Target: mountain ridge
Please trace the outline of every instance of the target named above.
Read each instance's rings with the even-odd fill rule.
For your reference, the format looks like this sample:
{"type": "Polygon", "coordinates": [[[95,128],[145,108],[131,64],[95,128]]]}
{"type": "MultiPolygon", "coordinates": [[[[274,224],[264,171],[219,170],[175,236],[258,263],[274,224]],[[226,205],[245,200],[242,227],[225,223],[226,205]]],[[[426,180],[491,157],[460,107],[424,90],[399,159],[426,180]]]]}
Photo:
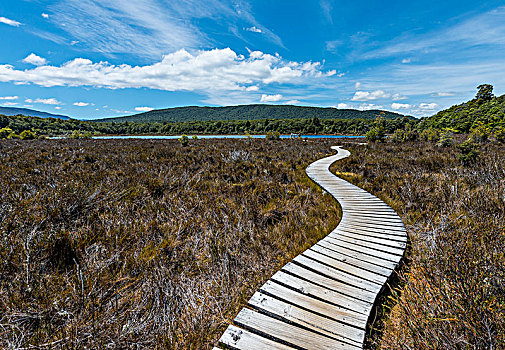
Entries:
{"type": "Polygon", "coordinates": [[[54,114],[46,112],[39,111],[31,109],[14,107],[4,107],[0,106],[0,115],[11,116],[15,116],[20,115],[33,117],[48,118],[56,118],[64,120],[68,120],[72,118],[67,116],[54,114]]]}
{"type": "Polygon", "coordinates": [[[351,109],[339,109],[331,107],[316,107],[285,105],[274,105],[252,104],[250,105],[243,105],[219,107],[197,106],[176,107],[172,108],[160,109],[128,116],[96,119],[92,122],[111,122],[115,123],[126,122],[165,122],[170,123],[192,121],[215,121],[238,120],[279,119],[309,119],[313,118],[326,119],[375,119],[380,113],[387,119],[392,119],[405,116],[398,113],[379,110],[362,111],[351,109]]]}

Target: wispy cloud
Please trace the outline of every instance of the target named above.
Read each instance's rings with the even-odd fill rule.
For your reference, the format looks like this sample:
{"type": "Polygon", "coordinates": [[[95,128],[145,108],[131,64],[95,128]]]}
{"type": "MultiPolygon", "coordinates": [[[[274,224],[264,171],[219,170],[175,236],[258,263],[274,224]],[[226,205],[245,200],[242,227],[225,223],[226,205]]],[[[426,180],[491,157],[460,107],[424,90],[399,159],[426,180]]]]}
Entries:
{"type": "Polygon", "coordinates": [[[54,98],[42,99],[44,98],[38,98],[34,100],[30,99],[26,99],[25,102],[28,103],[38,103],[48,105],[60,105],[63,103],[54,98]]]}
{"type": "Polygon", "coordinates": [[[49,17],[49,15],[45,13],[42,13],[41,16],[46,19],[50,18],[49,17]]]}
{"type": "Polygon", "coordinates": [[[185,50],[181,50],[166,56],[159,62],[146,66],[114,65],[104,62],[95,63],[87,59],[78,58],[58,66],[45,65],[33,69],[19,70],[10,65],[0,65],[0,82],[31,83],[47,87],[56,86],[87,86],[102,87],[114,89],[129,88],[146,88],[170,91],[199,91],[206,92],[211,91],[256,90],[258,84],[267,85],[277,83],[306,84],[313,79],[323,79],[326,75],[319,62],[300,62],[286,61],[279,56],[266,54],[258,51],[250,52],[249,57],[239,55],[229,48],[218,50],[202,51],[192,54],[185,50]]]}
{"type": "Polygon", "coordinates": [[[0,17],[0,23],[2,23],[6,24],[10,26],[19,27],[22,23],[19,22],[5,17],[0,17]]]}
{"type": "Polygon", "coordinates": [[[154,108],[150,107],[135,107],[135,111],[140,112],[148,112],[154,110],[154,108]]]}
{"type": "Polygon", "coordinates": [[[254,26],[247,28],[244,30],[257,33],[262,33],[262,30],[254,26]]]}
{"type": "Polygon", "coordinates": [[[3,96],[5,97],[0,97],[0,101],[5,101],[5,100],[9,101],[16,100],[20,97],[16,96],[3,96]]]}
{"type": "Polygon", "coordinates": [[[74,106],[83,107],[88,106],[91,104],[84,102],[77,102],[73,103],[74,106]]]}
{"type": "Polygon", "coordinates": [[[392,103],[391,106],[392,109],[395,110],[405,109],[409,109],[413,106],[409,104],[396,103],[392,103]]]}
{"type": "Polygon", "coordinates": [[[209,19],[219,28],[218,32],[234,31],[245,26],[257,32],[262,32],[266,38],[277,44],[282,45],[280,38],[256,21],[247,2],[236,0],[208,0],[204,2],[196,0],[175,0],[169,1],[153,0],[120,1],[112,0],[62,0],[50,7],[52,14],[50,20],[88,48],[105,54],[128,53],[140,56],[157,57],[183,48],[190,49],[217,47],[218,42],[216,38],[212,38],[197,24],[200,19],[209,19]]]}

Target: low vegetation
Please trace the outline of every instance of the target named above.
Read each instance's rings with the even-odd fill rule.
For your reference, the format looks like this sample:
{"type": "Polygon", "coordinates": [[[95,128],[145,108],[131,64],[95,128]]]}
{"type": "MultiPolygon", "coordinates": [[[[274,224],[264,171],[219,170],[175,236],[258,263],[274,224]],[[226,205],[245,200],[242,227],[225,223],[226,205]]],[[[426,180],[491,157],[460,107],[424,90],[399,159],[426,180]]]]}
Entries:
{"type": "Polygon", "coordinates": [[[264,281],[291,258],[317,241],[336,225],[339,215],[332,199],[323,195],[306,177],[304,171],[308,163],[325,155],[333,142],[293,140],[274,141],[250,139],[238,140],[188,140],[190,146],[184,146],[177,140],[75,140],[0,141],[0,348],[113,348],[210,349],[243,304],[264,281]]]}
{"type": "Polygon", "coordinates": [[[376,348],[389,349],[505,349],[505,149],[501,143],[477,143],[457,135],[443,147],[427,141],[408,141],[397,144],[391,142],[360,147],[349,146],[353,156],[334,165],[332,169],[343,177],[382,198],[398,212],[406,224],[410,239],[407,267],[399,274],[400,285],[391,290],[392,295],[384,310],[389,316],[373,327],[382,331],[382,336],[372,340],[376,348]]]}

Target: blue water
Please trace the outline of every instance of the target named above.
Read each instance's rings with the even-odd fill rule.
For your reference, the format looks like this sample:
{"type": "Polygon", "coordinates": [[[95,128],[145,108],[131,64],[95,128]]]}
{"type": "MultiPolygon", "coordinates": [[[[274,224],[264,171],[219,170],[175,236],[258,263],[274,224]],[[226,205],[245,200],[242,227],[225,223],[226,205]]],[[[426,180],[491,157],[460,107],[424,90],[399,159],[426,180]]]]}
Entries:
{"type": "MultiPolygon", "coordinates": [[[[92,139],[178,139],[182,136],[168,136],[146,135],[124,135],[120,136],[96,136],[92,139]]],[[[244,139],[249,137],[254,138],[265,138],[267,135],[252,135],[248,136],[244,135],[195,135],[200,139],[244,139]]],[[[301,135],[302,138],[329,138],[333,139],[338,138],[362,138],[365,136],[353,136],[331,135],[301,135]]],[[[290,138],[290,135],[281,135],[280,137],[284,139],[290,138]]],[[[187,135],[190,139],[194,135],[187,135]]]]}

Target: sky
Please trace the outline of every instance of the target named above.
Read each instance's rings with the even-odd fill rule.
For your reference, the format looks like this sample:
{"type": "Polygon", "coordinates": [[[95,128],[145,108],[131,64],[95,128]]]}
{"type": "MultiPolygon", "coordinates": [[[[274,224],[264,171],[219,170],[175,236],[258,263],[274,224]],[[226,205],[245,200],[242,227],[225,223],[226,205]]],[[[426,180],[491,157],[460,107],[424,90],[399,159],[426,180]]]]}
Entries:
{"type": "Polygon", "coordinates": [[[133,114],[155,109],[185,106],[222,106],[258,103],[365,109],[384,109],[418,117],[428,116],[450,106],[474,98],[478,84],[494,84],[496,96],[505,93],[505,1],[429,0],[409,1],[273,0],[14,0],[0,2],[0,106],[30,108],[80,119],[91,119],[133,114]]]}

